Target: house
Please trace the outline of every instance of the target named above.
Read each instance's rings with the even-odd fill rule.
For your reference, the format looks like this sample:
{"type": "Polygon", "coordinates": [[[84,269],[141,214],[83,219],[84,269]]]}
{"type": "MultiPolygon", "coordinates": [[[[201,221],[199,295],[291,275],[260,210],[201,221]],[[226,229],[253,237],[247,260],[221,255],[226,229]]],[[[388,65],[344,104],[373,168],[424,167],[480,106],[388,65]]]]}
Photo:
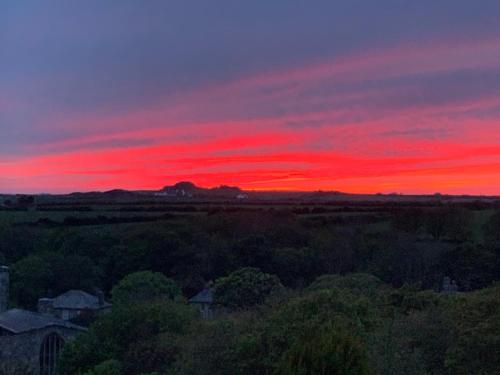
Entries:
{"type": "Polygon", "coordinates": [[[38,302],[38,310],[40,313],[52,315],[67,321],[72,320],[84,313],[90,312],[98,315],[110,311],[112,305],[104,300],[104,294],[100,291],[95,295],[79,290],[70,290],[54,298],[41,298],[38,302]]]}
{"type": "Polygon", "coordinates": [[[58,357],[65,343],[73,338],[79,333],[86,330],[84,328],[55,317],[20,309],[10,309],[0,314],[0,369],[8,373],[20,373],[42,375],[54,375],[58,357]]]}
{"type": "Polygon", "coordinates": [[[212,306],[214,302],[213,291],[211,287],[205,287],[204,289],[194,296],[188,300],[189,304],[198,309],[200,312],[203,318],[208,318],[213,316],[213,311],[212,306]]]}
{"type": "Polygon", "coordinates": [[[0,266],[0,372],[7,374],[12,373],[30,375],[54,375],[59,354],[64,344],[86,329],[48,312],[36,312],[19,309],[8,309],[9,291],[9,267],[0,266]]]}

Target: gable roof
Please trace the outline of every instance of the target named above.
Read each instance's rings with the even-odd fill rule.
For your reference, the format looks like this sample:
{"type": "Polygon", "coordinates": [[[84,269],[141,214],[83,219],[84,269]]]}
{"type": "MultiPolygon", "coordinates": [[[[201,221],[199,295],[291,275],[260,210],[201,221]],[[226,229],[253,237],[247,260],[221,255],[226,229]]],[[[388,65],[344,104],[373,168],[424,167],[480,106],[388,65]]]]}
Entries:
{"type": "Polygon", "coordinates": [[[210,304],[213,303],[213,293],[212,289],[208,288],[205,288],[197,294],[191,298],[189,299],[189,303],[206,303],[210,304]]]}
{"type": "Polygon", "coordinates": [[[25,310],[19,309],[10,309],[1,314],[0,315],[0,328],[1,328],[15,334],[41,329],[52,326],[57,327],[62,327],[77,330],[86,330],[82,327],[55,317],[25,310]]]}
{"type": "Polygon", "coordinates": [[[56,309],[75,309],[79,310],[90,309],[94,310],[102,308],[111,306],[109,303],[105,302],[102,306],[99,301],[99,298],[86,292],[79,290],[71,290],[64,293],[53,299],[53,307],[56,309]]]}

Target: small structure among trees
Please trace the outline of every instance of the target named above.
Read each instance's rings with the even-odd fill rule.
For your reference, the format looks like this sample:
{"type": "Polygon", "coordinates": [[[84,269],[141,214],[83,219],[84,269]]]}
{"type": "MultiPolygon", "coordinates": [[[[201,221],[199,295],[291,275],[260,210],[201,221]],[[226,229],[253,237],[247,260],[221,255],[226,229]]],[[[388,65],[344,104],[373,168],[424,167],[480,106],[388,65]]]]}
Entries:
{"type": "Polygon", "coordinates": [[[209,318],[213,316],[213,311],[212,307],[214,302],[213,291],[211,284],[209,284],[202,290],[194,296],[188,300],[189,304],[196,308],[200,313],[203,318],[209,318]]]}
{"type": "Polygon", "coordinates": [[[41,298],[38,302],[38,310],[40,313],[53,315],[67,321],[74,319],[87,312],[97,315],[107,312],[111,309],[111,304],[105,301],[103,292],[99,291],[94,295],[81,290],[70,290],[54,298],[41,298]]]}
{"type": "Polygon", "coordinates": [[[455,281],[456,280],[453,280],[449,277],[447,276],[443,278],[442,291],[442,293],[447,294],[452,294],[457,292],[458,290],[458,286],[455,281]]]}

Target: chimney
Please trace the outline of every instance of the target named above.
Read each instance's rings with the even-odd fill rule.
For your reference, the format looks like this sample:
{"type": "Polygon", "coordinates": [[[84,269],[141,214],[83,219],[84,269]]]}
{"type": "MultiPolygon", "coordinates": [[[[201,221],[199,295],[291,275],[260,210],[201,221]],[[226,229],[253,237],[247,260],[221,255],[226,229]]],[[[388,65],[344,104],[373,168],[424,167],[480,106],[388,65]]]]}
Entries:
{"type": "Polygon", "coordinates": [[[45,315],[54,315],[53,303],[53,299],[49,298],[40,298],[38,301],[38,312],[45,315]]]}
{"type": "Polygon", "coordinates": [[[7,310],[9,301],[9,268],[6,266],[0,266],[0,313],[2,313],[7,310]]]}
{"type": "Polygon", "coordinates": [[[104,306],[105,302],[105,297],[103,291],[97,288],[95,293],[98,299],[98,301],[99,307],[100,307],[104,306]]]}

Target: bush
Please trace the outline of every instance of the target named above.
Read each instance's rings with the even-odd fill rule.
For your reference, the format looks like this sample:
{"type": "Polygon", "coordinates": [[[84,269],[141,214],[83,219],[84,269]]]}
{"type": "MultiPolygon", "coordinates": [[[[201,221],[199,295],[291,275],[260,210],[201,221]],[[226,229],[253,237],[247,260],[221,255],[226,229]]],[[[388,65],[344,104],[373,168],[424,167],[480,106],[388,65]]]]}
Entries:
{"type": "MultiPolygon", "coordinates": [[[[61,375],[72,375],[91,370],[94,366],[111,359],[116,359],[126,366],[124,370],[130,369],[137,370],[135,366],[129,366],[132,361],[145,357],[145,349],[155,353],[171,353],[171,357],[166,357],[160,361],[157,356],[147,364],[152,367],[156,365],[163,366],[171,363],[177,351],[175,338],[186,334],[191,323],[196,315],[196,311],[189,306],[168,300],[158,301],[159,300],[144,304],[136,304],[114,308],[112,312],[103,316],[90,326],[89,331],[80,335],[73,341],[66,344],[59,362],[61,375]],[[168,336],[170,340],[164,340],[168,336]]],[[[141,369],[142,370],[159,370],[155,368],[141,369]]],[[[138,372],[129,372],[134,374],[138,372]]]]}
{"type": "Polygon", "coordinates": [[[121,305],[135,303],[139,303],[160,298],[174,299],[182,294],[179,288],[173,280],[169,279],[160,273],[155,273],[148,271],[143,271],[130,274],[120,281],[112,290],[112,300],[114,304],[121,305]]]}
{"type": "Polygon", "coordinates": [[[266,298],[270,295],[277,292],[283,288],[279,280],[276,276],[261,272],[259,269],[249,267],[241,269],[230,274],[229,276],[216,280],[214,297],[216,303],[229,308],[235,309],[248,308],[255,305],[263,303],[266,298]]]}
{"type": "Polygon", "coordinates": [[[85,373],[84,375],[121,375],[122,373],[122,367],[119,361],[114,360],[112,359],[113,360],[108,360],[103,362],[98,365],[97,365],[91,370],[85,373]]]}
{"type": "Polygon", "coordinates": [[[371,373],[368,366],[368,362],[362,345],[360,341],[347,333],[341,328],[333,326],[322,327],[317,331],[311,332],[293,345],[283,356],[274,374],[277,375],[367,375],[371,373]]]}
{"type": "Polygon", "coordinates": [[[383,286],[383,282],[378,278],[370,274],[354,273],[356,274],[349,274],[345,276],[337,275],[324,275],[317,278],[308,288],[310,290],[318,290],[334,288],[347,289],[351,292],[354,292],[369,295],[375,294],[379,288],[383,286]]]}
{"type": "Polygon", "coordinates": [[[500,368],[500,285],[453,298],[450,304],[450,313],[453,320],[453,332],[455,338],[447,352],[446,365],[452,374],[463,375],[470,374],[497,375],[500,368]]]}

